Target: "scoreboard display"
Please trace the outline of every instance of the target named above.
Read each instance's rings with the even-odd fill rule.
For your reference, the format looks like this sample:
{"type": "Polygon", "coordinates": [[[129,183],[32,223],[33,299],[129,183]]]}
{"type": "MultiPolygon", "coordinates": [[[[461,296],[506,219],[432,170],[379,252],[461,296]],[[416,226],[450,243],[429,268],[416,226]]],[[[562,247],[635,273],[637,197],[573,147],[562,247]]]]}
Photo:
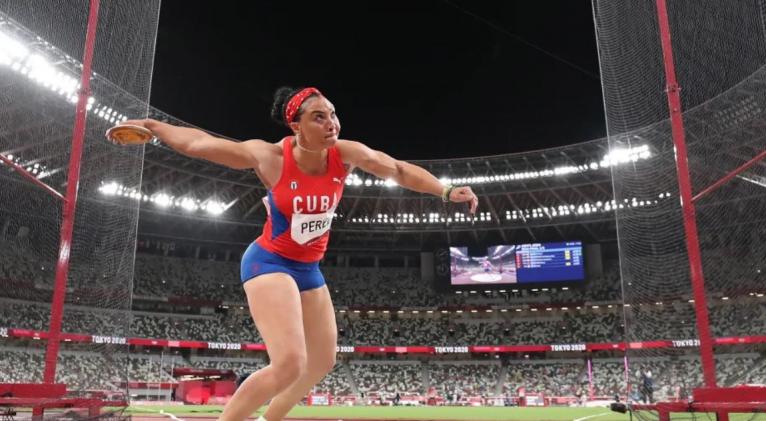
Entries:
{"type": "Polygon", "coordinates": [[[516,253],[516,275],[519,283],[531,282],[535,283],[540,282],[581,280],[585,277],[583,261],[582,242],[572,242],[525,244],[518,246],[516,253]]]}
{"type": "Polygon", "coordinates": [[[523,284],[536,284],[541,283],[583,281],[585,277],[583,251],[583,244],[579,241],[568,241],[570,242],[537,243],[514,245],[503,245],[488,247],[484,253],[469,253],[467,247],[450,247],[450,282],[452,286],[523,284]]]}

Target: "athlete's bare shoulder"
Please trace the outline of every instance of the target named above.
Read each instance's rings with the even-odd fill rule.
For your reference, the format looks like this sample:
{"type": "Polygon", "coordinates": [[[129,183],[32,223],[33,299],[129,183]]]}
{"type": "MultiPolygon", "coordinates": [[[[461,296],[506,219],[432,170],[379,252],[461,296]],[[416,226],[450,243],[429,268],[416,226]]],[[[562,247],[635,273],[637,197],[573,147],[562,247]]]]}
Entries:
{"type": "Polygon", "coordinates": [[[282,148],[281,141],[277,143],[273,143],[269,142],[259,139],[251,139],[244,142],[248,150],[258,158],[259,157],[265,158],[277,155],[281,155],[282,148]]]}
{"type": "Polygon", "coordinates": [[[260,139],[252,139],[244,142],[250,153],[255,159],[257,165],[254,169],[256,173],[267,188],[274,186],[278,180],[282,169],[282,141],[275,143],[268,142],[260,139]]]}
{"type": "Polygon", "coordinates": [[[341,159],[347,172],[349,172],[353,170],[355,166],[354,162],[360,151],[364,146],[361,142],[343,139],[338,139],[336,145],[337,149],[340,154],[341,159]]]}
{"type": "Polygon", "coordinates": [[[352,140],[344,139],[338,139],[336,146],[339,150],[343,151],[350,150],[354,150],[361,147],[363,144],[360,142],[352,140]]]}

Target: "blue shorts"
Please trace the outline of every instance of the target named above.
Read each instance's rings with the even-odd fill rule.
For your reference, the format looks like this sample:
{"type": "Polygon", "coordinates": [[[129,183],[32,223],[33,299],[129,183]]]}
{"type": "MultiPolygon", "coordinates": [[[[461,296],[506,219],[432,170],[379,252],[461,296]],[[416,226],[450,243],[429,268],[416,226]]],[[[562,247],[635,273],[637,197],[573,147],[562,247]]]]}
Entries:
{"type": "Polygon", "coordinates": [[[300,292],[304,291],[314,289],[325,285],[325,280],[319,268],[319,262],[307,263],[291,260],[270,252],[264,249],[254,241],[247,249],[242,257],[240,277],[242,284],[257,276],[270,273],[284,273],[290,275],[295,281],[300,292]]]}

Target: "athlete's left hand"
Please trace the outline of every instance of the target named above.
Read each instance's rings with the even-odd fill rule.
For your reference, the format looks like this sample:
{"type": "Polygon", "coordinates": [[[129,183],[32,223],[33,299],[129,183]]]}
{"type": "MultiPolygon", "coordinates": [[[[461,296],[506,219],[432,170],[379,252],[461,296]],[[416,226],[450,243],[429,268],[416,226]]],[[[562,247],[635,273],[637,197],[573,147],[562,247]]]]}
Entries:
{"type": "Polygon", "coordinates": [[[471,214],[475,214],[478,204],[478,199],[470,187],[466,186],[461,187],[456,187],[451,191],[449,196],[449,200],[456,203],[469,202],[470,209],[469,210],[471,214]]]}

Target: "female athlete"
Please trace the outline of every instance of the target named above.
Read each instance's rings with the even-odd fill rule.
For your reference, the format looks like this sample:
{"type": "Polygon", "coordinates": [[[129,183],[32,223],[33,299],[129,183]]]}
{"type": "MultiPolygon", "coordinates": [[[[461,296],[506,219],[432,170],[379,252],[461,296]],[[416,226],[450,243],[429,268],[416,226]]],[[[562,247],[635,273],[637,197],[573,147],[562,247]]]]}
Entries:
{"type": "Polygon", "coordinates": [[[418,166],[394,159],[359,142],[339,139],[340,123],[333,104],[315,88],[298,89],[280,88],[275,94],[271,116],[293,132],[276,144],[258,140],[236,142],[214,137],[200,130],[175,126],[149,119],[122,122],[145,127],[164,143],[181,154],[210,161],[236,169],[253,169],[269,191],[266,200],[268,216],[262,235],[255,240],[242,256],[241,277],[253,320],[266,345],[271,364],[249,376],[240,386],[222,412],[220,419],[242,421],[271,399],[271,403],[261,419],[279,421],[335,366],[337,337],[335,314],[330,295],[318,266],[326,249],[334,212],[341,198],[347,175],[356,167],[383,179],[391,179],[403,188],[440,197],[445,201],[469,203],[471,213],[475,212],[479,200],[469,187],[443,186],[435,176],[418,166]]]}

